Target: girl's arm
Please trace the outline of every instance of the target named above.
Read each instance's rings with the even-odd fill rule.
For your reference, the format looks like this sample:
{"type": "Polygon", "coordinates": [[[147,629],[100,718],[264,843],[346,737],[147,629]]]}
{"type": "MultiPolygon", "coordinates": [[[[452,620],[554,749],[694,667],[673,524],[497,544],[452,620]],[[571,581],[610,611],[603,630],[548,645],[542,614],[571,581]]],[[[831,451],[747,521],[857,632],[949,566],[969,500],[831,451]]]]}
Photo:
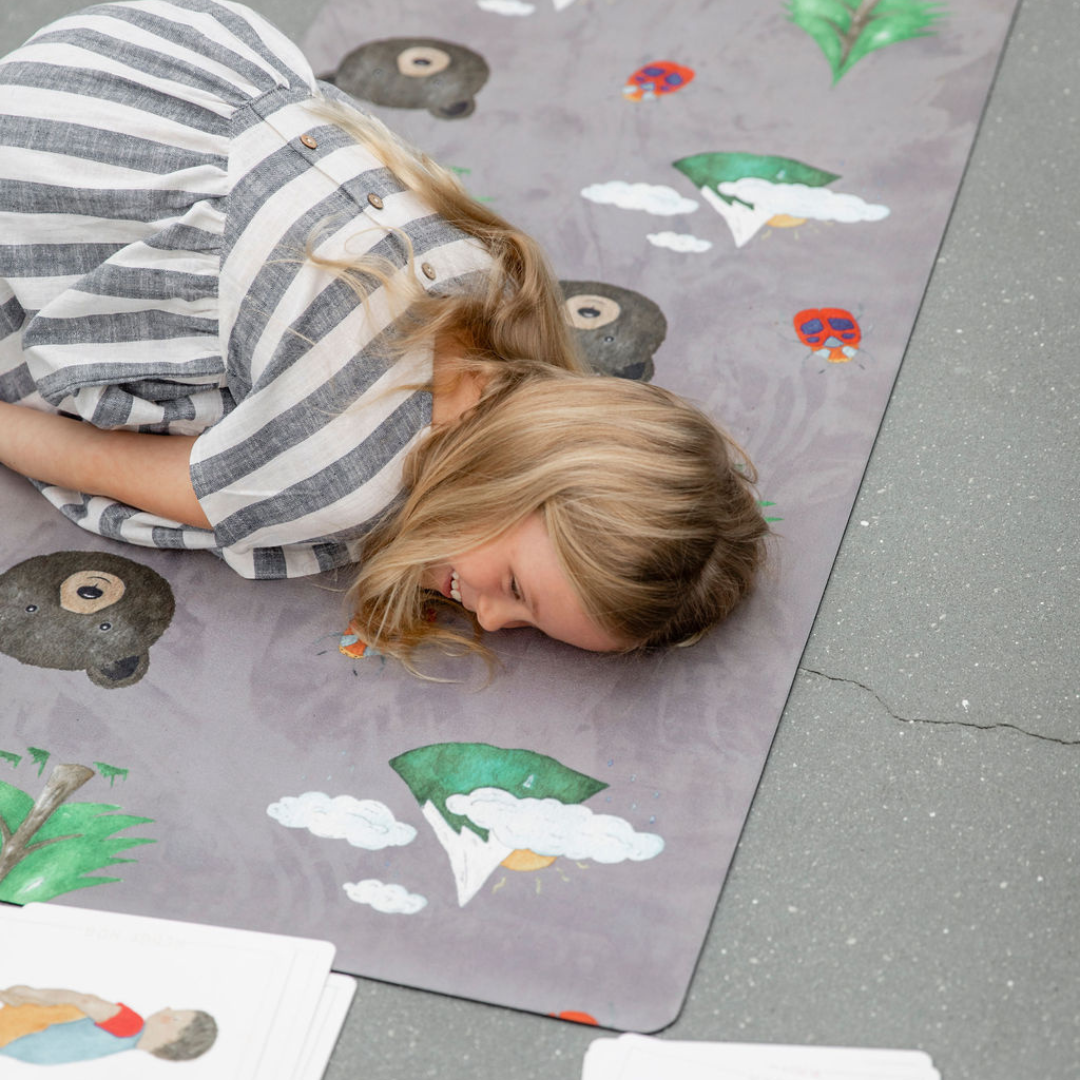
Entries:
{"type": "Polygon", "coordinates": [[[166,436],[124,431],[105,431],[83,422],[21,406],[0,402],[0,462],[17,472],[43,482],[94,495],[104,496],[173,521],[208,529],[212,528],[196,497],[189,475],[189,460],[194,437],[174,435],[166,436]]]}

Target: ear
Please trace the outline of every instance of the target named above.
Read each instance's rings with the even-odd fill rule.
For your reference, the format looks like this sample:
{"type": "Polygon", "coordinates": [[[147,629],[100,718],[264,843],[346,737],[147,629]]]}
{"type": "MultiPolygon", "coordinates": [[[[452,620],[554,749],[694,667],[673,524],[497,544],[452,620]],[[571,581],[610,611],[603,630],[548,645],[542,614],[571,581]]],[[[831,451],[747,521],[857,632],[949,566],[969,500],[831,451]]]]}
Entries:
{"type": "Polygon", "coordinates": [[[127,687],[141,680],[150,666],[148,652],[124,658],[109,664],[87,670],[87,675],[94,684],[107,689],[127,687]]]}

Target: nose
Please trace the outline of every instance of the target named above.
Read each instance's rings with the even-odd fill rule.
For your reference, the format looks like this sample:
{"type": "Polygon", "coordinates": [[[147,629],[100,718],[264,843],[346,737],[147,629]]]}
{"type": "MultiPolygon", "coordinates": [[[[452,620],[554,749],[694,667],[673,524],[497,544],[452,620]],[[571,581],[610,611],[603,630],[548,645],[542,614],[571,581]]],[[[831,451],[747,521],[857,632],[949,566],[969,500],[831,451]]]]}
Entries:
{"type": "Polygon", "coordinates": [[[475,614],[478,622],[485,631],[494,632],[504,627],[509,620],[504,606],[499,600],[480,595],[477,599],[475,614]]]}

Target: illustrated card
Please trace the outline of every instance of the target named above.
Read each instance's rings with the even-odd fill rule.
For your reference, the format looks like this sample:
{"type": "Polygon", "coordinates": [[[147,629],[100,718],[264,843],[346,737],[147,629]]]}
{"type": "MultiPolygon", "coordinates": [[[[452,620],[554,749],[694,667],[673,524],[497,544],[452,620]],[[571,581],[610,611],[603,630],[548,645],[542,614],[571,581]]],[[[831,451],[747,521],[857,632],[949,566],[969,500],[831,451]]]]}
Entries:
{"type": "Polygon", "coordinates": [[[50,1065],[49,1076],[137,1078],[171,1074],[182,1061],[184,1076],[294,1079],[326,982],[334,949],[329,943],[36,904],[21,909],[0,906],[0,1058],[5,1076],[40,1076],[39,1065],[50,1065]]]}

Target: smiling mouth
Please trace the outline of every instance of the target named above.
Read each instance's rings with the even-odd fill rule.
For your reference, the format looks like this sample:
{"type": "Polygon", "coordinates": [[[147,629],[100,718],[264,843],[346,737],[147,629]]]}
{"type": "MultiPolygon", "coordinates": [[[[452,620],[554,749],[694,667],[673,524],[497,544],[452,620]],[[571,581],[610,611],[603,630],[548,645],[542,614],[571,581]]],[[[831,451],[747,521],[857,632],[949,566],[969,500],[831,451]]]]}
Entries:
{"type": "Polygon", "coordinates": [[[462,604],[459,579],[456,571],[451,568],[447,574],[445,579],[439,587],[440,593],[446,598],[462,604]]]}
{"type": "Polygon", "coordinates": [[[450,575],[448,573],[442,582],[436,586],[437,589],[444,597],[449,598],[450,594],[450,575]]]}

